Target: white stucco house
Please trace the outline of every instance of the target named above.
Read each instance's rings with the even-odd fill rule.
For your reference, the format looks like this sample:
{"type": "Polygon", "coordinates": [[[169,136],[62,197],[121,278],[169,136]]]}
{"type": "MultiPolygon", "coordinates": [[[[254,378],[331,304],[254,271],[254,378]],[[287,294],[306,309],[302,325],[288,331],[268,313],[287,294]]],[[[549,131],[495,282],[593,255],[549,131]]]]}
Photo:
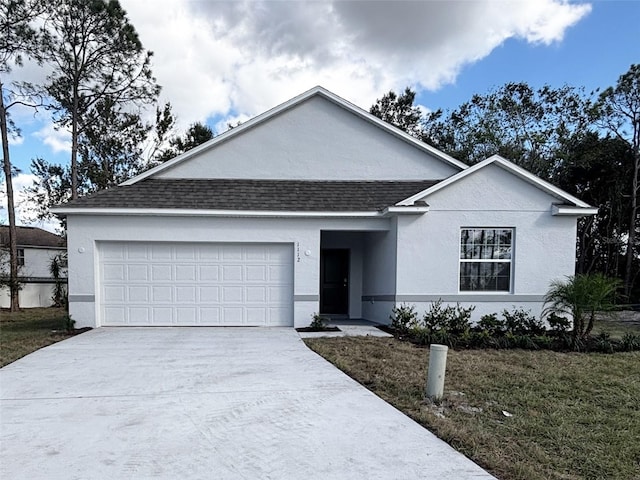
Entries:
{"type": "MultiPolygon", "coordinates": [[[[53,294],[56,280],[52,276],[50,272],[51,260],[66,251],[66,243],[64,238],[60,236],[36,227],[16,226],[17,234],[18,264],[21,289],[18,295],[20,308],[48,307],[53,304],[53,294]]],[[[8,275],[9,269],[9,226],[0,226],[0,248],[2,248],[2,263],[1,267],[3,275],[8,275]]],[[[0,308],[6,308],[10,307],[10,295],[9,288],[0,288],[0,308]]],[[[64,267],[60,273],[61,281],[66,283],[67,271],[64,267]]]]}
{"type": "Polygon", "coordinates": [[[497,155],[470,167],[393,127],[321,87],[316,87],[188,152],[111,189],[58,206],[54,212],[67,218],[70,312],[78,326],[143,325],[210,325],[307,326],[315,312],[387,323],[393,306],[411,302],[424,311],[434,300],[476,306],[475,317],[519,305],[539,316],[549,281],[574,273],[577,217],[595,214],[597,210],[497,155]]]}

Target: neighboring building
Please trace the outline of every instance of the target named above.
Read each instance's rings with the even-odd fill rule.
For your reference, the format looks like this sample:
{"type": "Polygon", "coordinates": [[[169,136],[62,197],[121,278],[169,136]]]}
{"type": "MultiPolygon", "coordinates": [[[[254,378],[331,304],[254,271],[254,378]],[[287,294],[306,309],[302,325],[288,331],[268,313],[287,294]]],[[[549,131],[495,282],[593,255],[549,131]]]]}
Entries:
{"type": "MultiPolygon", "coordinates": [[[[52,298],[54,291],[55,282],[50,272],[51,260],[56,256],[66,252],[66,243],[64,238],[39,228],[18,226],[17,233],[18,264],[21,287],[19,294],[20,308],[47,307],[53,304],[52,298]]],[[[9,271],[9,226],[0,226],[0,245],[2,249],[2,269],[5,273],[9,271]]],[[[0,293],[0,307],[7,309],[10,305],[10,294],[8,288],[1,288],[0,293]]],[[[62,272],[63,282],[67,281],[67,272],[65,267],[62,272]]]]}
{"type": "Polygon", "coordinates": [[[135,325],[234,325],[307,326],[315,312],[387,322],[394,305],[414,303],[422,313],[434,300],[476,306],[474,317],[519,305],[539,315],[549,282],[574,273],[577,217],[596,214],[596,209],[496,155],[470,167],[391,126],[319,86],[123,184],[57,207],[53,212],[66,217],[70,267],[69,292],[70,312],[78,326],[135,325]]]}

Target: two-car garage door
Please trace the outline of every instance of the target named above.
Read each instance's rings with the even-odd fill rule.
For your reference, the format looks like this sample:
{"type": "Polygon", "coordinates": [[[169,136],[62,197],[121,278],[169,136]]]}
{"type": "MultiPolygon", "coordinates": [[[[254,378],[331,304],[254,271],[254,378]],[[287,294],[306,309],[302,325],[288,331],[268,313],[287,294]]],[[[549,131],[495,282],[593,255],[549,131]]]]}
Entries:
{"type": "Polygon", "coordinates": [[[293,253],[291,244],[247,244],[136,242],[104,242],[99,244],[99,295],[101,324],[107,326],[125,325],[138,326],[293,326],[293,253]]]}

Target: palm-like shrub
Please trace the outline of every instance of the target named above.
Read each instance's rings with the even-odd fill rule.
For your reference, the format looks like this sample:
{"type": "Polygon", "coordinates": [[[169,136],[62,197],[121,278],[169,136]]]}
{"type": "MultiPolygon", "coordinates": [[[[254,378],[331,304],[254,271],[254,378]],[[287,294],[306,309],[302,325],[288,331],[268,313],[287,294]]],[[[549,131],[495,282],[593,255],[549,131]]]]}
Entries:
{"type": "Polygon", "coordinates": [[[573,323],[571,335],[572,348],[577,348],[582,341],[590,334],[593,328],[595,317],[598,312],[611,312],[615,307],[616,293],[621,284],[619,280],[605,276],[601,274],[568,276],[566,281],[553,281],[545,297],[545,304],[544,315],[553,314],[570,317],[573,323]]]}

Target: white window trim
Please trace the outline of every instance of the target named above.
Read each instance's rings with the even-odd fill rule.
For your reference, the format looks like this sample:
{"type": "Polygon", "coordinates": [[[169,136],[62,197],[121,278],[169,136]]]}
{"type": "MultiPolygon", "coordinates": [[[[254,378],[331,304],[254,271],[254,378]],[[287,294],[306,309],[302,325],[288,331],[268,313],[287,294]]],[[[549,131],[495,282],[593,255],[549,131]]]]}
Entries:
{"type": "Polygon", "coordinates": [[[516,227],[494,226],[463,226],[459,228],[459,234],[457,248],[458,268],[457,281],[459,294],[467,294],[471,293],[481,295],[502,295],[514,293],[514,279],[513,277],[514,267],[516,227]],[[460,258],[460,249],[462,238],[462,234],[463,230],[511,230],[511,259],[464,259],[460,258]],[[506,263],[507,260],[509,263],[509,290],[493,290],[489,291],[481,290],[462,290],[460,279],[461,263],[506,263]]]}

